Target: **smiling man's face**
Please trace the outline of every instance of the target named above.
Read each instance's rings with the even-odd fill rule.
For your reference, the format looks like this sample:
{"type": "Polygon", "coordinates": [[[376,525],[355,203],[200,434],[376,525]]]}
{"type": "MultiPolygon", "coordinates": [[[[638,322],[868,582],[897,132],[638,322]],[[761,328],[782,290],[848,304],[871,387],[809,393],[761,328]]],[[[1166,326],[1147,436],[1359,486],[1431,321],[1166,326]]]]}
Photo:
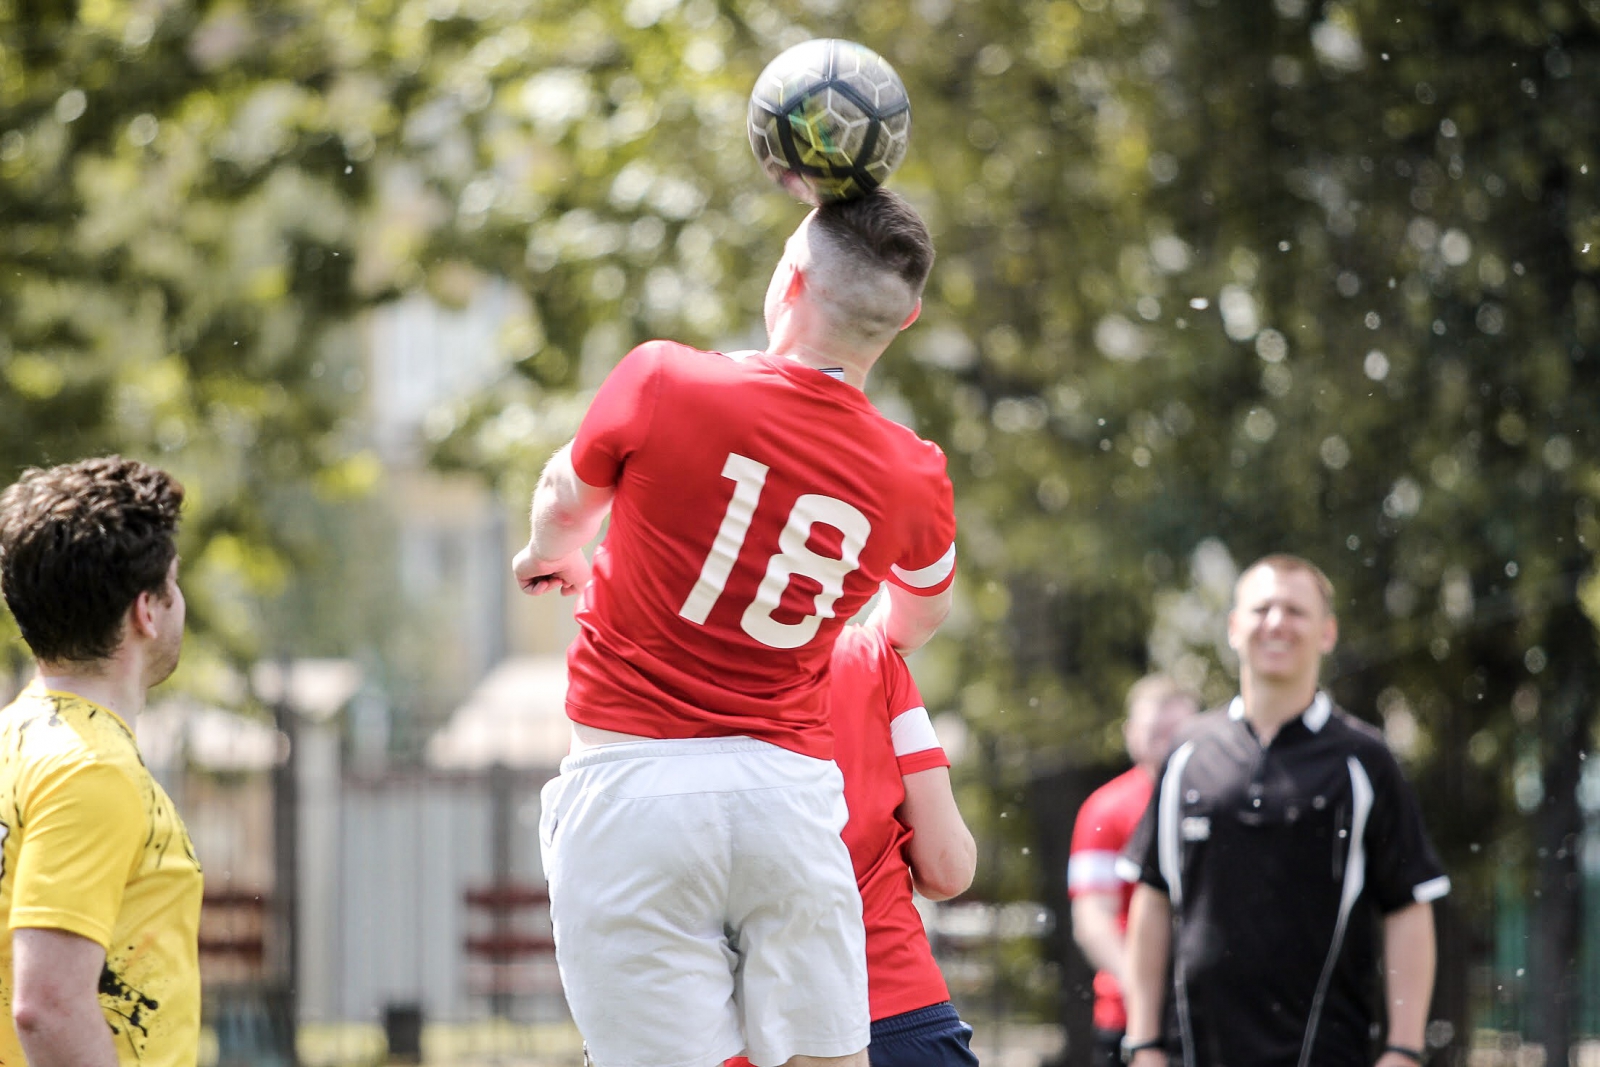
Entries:
{"type": "Polygon", "coordinates": [[[1337,623],[1314,577],[1309,571],[1260,565],[1241,577],[1235,592],[1235,604],[1229,616],[1229,645],[1240,655],[1241,671],[1262,681],[1278,685],[1303,683],[1315,686],[1322,656],[1331,651],[1337,639],[1337,623]]]}

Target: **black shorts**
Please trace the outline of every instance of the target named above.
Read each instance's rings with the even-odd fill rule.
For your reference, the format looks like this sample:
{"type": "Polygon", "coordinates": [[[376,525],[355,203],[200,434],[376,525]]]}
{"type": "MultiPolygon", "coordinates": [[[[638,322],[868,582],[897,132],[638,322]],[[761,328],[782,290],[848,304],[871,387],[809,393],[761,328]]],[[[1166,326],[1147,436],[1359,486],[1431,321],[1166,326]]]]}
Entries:
{"type": "Polygon", "coordinates": [[[977,1067],[979,1061],[970,1048],[972,1028],[961,1020],[953,1006],[948,1001],[875,1021],[871,1025],[871,1042],[867,1050],[871,1067],[977,1067]]]}

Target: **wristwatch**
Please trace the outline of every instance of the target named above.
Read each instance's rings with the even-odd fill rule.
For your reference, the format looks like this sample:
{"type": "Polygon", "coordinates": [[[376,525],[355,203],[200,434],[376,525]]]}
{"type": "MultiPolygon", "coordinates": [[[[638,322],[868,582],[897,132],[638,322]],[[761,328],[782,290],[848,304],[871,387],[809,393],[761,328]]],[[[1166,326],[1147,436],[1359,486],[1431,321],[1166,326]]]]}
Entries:
{"type": "Polygon", "coordinates": [[[1121,1063],[1125,1064],[1131,1064],[1137,1053],[1147,1050],[1162,1048],[1164,1043],[1159,1037],[1139,1042],[1130,1041],[1125,1035],[1121,1040],[1120,1049],[1121,1063]]]}

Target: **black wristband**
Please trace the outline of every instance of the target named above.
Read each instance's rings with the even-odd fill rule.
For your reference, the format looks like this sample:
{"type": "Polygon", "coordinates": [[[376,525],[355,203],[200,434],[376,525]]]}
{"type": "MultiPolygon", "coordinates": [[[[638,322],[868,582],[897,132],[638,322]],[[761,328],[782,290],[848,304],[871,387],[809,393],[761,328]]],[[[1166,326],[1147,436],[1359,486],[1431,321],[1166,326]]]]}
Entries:
{"type": "Polygon", "coordinates": [[[1161,1048],[1165,1045],[1161,1037],[1140,1042],[1131,1042],[1124,1036],[1120,1045],[1120,1056],[1122,1063],[1129,1064],[1139,1052],[1161,1048]]]}
{"type": "Polygon", "coordinates": [[[1385,1046],[1384,1052],[1397,1054],[1409,1059],[1420,1065],[1424,1063],[1424,1056],[1422,1050],[1398,1045],[1390,1044],[1385,1046]]]}

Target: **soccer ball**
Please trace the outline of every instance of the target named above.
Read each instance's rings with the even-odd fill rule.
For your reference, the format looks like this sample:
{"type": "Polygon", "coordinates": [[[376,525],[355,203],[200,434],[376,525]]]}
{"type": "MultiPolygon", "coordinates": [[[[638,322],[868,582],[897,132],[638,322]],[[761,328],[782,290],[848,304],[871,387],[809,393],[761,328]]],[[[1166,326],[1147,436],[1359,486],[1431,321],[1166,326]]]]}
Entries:
{"type": "Polygon", "coordinates": [[[902,162],[909,142],[910,110],[906,88],[887,60],[856,42],[834,39],[814,39],[789,48],[772,61],[758,77],[750,99],[748,129],[753,151],[766,173],[798,198],[812,204],[860,197],[879,187],[902,162]]]}

